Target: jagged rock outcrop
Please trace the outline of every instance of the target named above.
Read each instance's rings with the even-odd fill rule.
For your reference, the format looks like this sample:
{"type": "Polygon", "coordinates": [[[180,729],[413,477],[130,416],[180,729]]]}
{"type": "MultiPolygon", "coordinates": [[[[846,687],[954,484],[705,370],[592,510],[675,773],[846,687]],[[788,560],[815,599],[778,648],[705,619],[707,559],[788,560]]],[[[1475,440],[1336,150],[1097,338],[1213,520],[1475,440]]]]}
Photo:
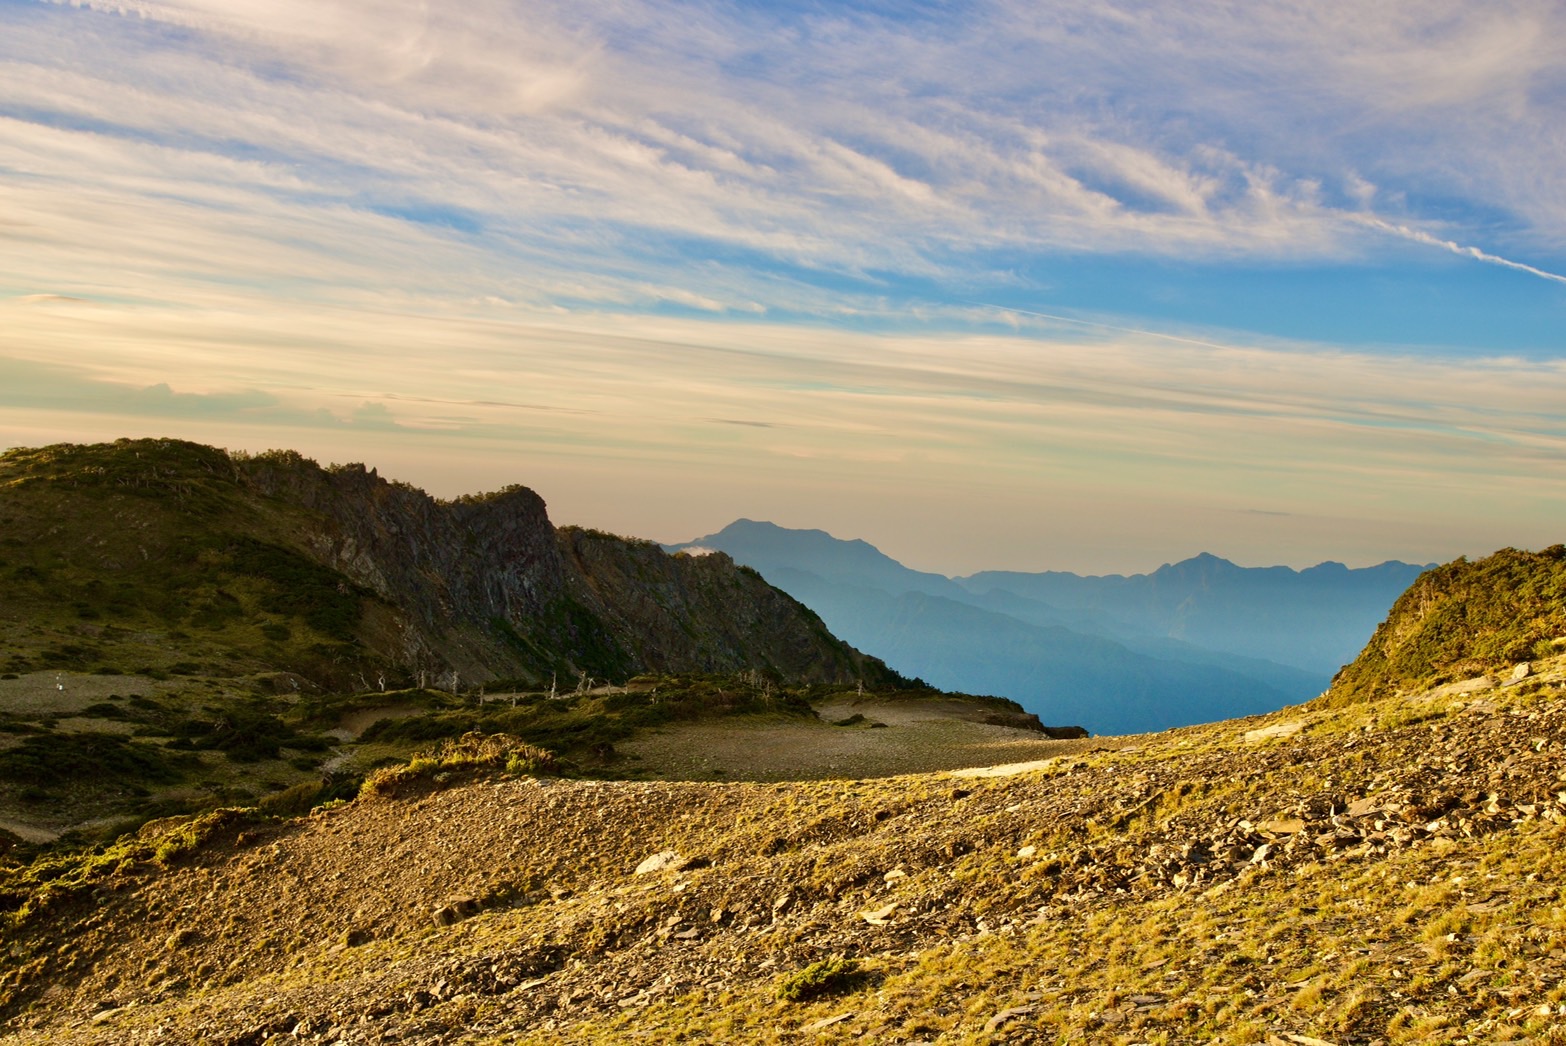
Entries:
{"type": "Polygon", "coordinates": [[[329,687],[385,671],[434,685],[478,684],[493,680],[622,679],[634,673],[766,670],[795,681],[887,681],[888,669],[833,638],[813,613],[724,556],[703,558],[666,555],[654,544],[573,529],[556,533],[541,497],[521,485],[446,502],[359,465],[323,467],[291,450],[246,457],[175,440],[123,440],[110,444],[18,450],[0,456],[0,506],[26,559],[9,568],[15,599],[34,627],[64,604],[117,627],[173,625],[168,635],[199,629],[200,658],[222,649],[229,661],[258,660],[329,687]],[[106,570],[124,593],[105,598],[106,570]]]}
{"type": "Polygon", "coordinates": [[[567,527],[559,531],[560,546],[571,571],[587,590],[579,599],[607,623],[616,642],[640,664],[671,670],[677,664],[712,672],[746,666],[774,671],[786,678],[826,681],[864,676],[863,656],[835,639],[814,612],[722,553],[703,556],[670,555],[651,542],[635,542],[598,532],[567,527]],[[702,622],[696,630],[654,627],[654,622],[702,622]],[[755,646],[757,636],[774,637],[764,650],[755,646]]]}
{"type": "Polygon", "coordinates": [[[300,504],[323,517],[323,526],[306,536],[313,554],[407,613],[407,654],[416,660],[436,656],[473,681],[500,676],[536,676],[566,668],[619,679],[636,672],[771,670],[786,678],[816,681],[855,679],[882,670],[830,635],[814,613],[725,557],[670,556],[653,543],[577,528],[554,530],[541,497],[522,486],[442,503],[413,488],[388,482],[358,464],[325,471],[300,457],[275,457],[246,464],[244,476],[264,493],[300,504]]]}

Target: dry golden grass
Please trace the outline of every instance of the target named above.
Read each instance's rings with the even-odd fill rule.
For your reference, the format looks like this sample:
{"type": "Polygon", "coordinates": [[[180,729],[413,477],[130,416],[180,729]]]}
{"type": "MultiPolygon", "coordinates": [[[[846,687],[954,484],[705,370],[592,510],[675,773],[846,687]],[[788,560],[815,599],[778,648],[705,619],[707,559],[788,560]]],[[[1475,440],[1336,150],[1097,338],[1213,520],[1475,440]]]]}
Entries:
{"type": "Polygon", "coordinates": [[[5,983],[7,1028],[18,1042],[231,1041],[511,1043],[734,1042],[1468,1043],[1566,1041],[1566,699],[1551,677],[1485,694],[1329,710],[1299,707],[1262,719],[1139,737],[1117,751],[1080,752],[1007,777],[914,776],[774,782],[433,781],[395,799],[368,799],[116,879],[95,904],[22,929],[5,983]],[[779,998],[779,984],[834,956],[853,961],[859,978],[808,1002],[779,998]],[[634,874],[642,859],[665,849],[682,855],[664,871],[634,874]],[[455,925],[437,925],[432,907],[462,908],[455,925]]]}

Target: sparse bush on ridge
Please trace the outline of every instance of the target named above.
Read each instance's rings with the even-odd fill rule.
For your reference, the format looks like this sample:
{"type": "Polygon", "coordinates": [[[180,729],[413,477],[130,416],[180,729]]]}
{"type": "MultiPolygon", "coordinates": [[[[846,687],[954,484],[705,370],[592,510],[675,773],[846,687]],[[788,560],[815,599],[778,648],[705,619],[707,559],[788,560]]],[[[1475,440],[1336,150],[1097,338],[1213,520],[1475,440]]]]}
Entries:
{"type": "Polygon", "coordinates": [[[417,755],[407,763],[374,771],[364,782],[359,794],[371,796],[389,796],[399,786],[449,773],[490,769],[517,775],[537,776],[557,772],[554,754],[509,735],[470,732],[457,739],[446,741],[429,753],[417,755]]]}

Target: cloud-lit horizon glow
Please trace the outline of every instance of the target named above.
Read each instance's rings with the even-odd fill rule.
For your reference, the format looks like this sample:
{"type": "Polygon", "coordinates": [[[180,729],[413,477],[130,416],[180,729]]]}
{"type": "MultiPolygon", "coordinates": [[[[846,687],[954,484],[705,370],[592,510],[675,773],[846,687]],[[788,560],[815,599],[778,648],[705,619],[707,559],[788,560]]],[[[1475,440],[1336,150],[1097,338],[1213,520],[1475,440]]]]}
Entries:
{"type": "Polygon", "coordinates": [[[0,446],[168,434],[250,451],[288,445],[324,461],[360,460],[445,497],[522,481],[546,497],[553,518],[674,542],[745,516],[867,539],[914,566],[953,573],[989,568],[1135,571],[1206,550],[1249,564],[1439,560],[1566,538],[1566,66],[1556,54],[1566,15],[1558,3],[1305,3],[860,5],[556,4],[200,0],[0,3],[0,446]]]}

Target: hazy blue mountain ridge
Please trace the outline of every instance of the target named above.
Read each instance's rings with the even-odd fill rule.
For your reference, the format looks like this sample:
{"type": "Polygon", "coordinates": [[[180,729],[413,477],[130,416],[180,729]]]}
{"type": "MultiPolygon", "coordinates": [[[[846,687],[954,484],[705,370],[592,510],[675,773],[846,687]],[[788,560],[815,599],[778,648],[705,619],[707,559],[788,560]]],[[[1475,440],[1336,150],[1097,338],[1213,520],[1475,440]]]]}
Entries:
{"type": "Polygon", "coordinates": [[[970,599],[969,590],[946,576],[910,569],[861,539],[841,540],[823,531],[784,528],[772,523],[740,519],[716,534],[679,545],[664,546],[672,551],[699,546],[726,553],[737,561],[766,575],[769,569],[800,569],[843,584],[854,583],[892,593],[919,592],[961,600],[970,599]]]}
{"type": "Polygon", "coordinates": [[[1220,666],[1149,657],[1112,640],[1055,626],[1039,626],[974,605],[921,592],[892,593],[856,584],[828,580],[794,568],[775,568],[762,576],[816,611],[840,639],[940,688],[1013,697],[1049,725],[1082,725],[1096,733],[1137,732],[1265,712],[1304,698],[1220,666]]]}
{"type": "Polygon", "coordinates": [[[1359,571],[1331,562],[1299,572],[1287,567],[1245,568],[1207,553],[1146,575],[1090,577],[1061,572],[1029,573],[993,571],[955,579],[907,568],[865,541],[841,541],[820,530],[796,530],[744,519],[721,531],[669,549],[706,549],[725,552],[817,611],[836,636],[942,688],[1001,694],[1017,700],[1050,724],[1079,723],[1098,733],[1140,731],[1262,712],[1314,697],[1326,688],[1334,672],[1357,654],[1393,601],[1423,568],[1393,562],[1359,571]]]}
{"type": "Polygon", "coordinates": [[[988,571],[955,580],[973,593],[1007,592],[1063,610],[1120,622],[1134,632],[1178,639],[1213,650],[1266,659],[1328,677],[1355,658],[1393,602],[1428,567],[1392,561],[1372,567],[1352,570],[1340,563],[1328,562],[1299,571],[1286,567],[1246,568],[1207,553],[1144,575],[1088,577],[1062,572],[1031,573],[988,571]]]}

